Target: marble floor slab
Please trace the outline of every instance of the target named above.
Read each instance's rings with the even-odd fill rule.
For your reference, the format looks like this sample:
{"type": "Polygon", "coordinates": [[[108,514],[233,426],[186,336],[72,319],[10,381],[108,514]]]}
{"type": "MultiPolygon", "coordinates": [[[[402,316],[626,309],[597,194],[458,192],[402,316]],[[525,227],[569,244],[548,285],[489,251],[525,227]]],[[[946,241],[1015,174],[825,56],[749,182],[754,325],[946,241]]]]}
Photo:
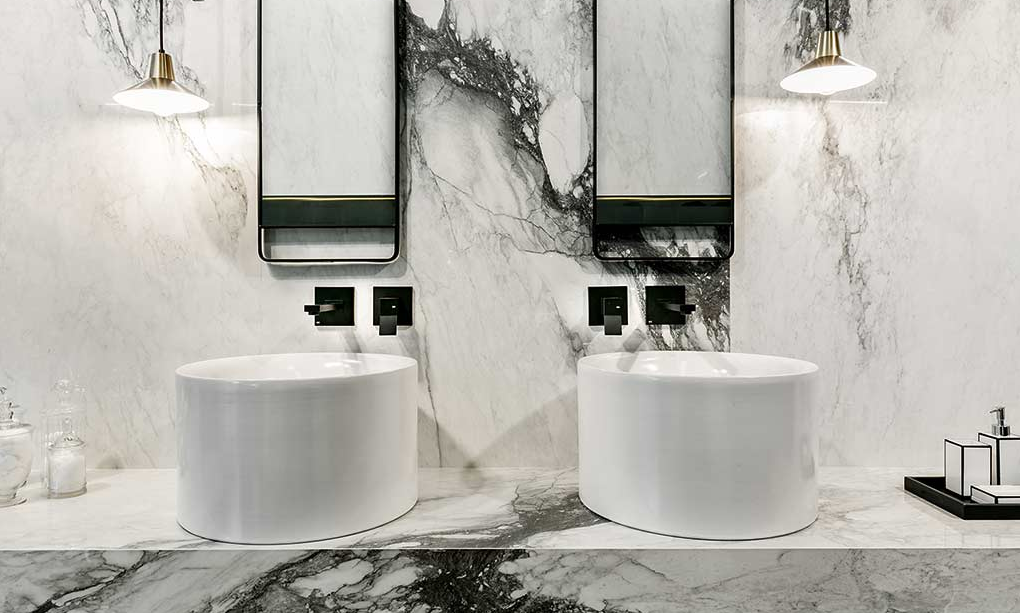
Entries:
{"type": "Polygon", "coordinates": [[[377,611],[417,613],[514,611],[519,612],[784,612],[788,611],[981,613],[1017,611],[1020,601],[1014,580],[1020,564],[1020,551],[958,550],[562,550],[478,549],[472,550],[125,551],[8,552],[0,555],[0,609],[6,613],[134,612],[157,613],[322,613],[332,611],[377,611]]]}

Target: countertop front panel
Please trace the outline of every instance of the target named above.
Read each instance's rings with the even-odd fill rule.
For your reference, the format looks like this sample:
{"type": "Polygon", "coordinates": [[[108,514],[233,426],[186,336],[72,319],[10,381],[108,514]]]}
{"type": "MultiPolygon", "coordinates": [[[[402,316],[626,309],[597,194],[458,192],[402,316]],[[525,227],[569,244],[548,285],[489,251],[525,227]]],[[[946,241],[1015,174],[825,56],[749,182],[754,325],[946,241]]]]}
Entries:
{"type": "MultiPolygon", "coordinates": [[[[1020,547],[1020,521],[962,521],[902,491],[902,477],[906,474],[936,474],[936,470],[829,468],[821,471],[821,510],[817,522],[801,532],[770,540],[730,542],[692,540],[656,535],[612,524],[589,512],[577,498],[577,471],[537,469],[422,469],[419,503],[410,513],[389,524],[360,534],[328,541],[270,547],[274,550],[362,549],[485,549],[574,550],[607,549],[623,550],[752,549],[999,549],[1020,547]]],[[[190,535],[175,523],[175,472],[171,470],[92,471],[87,495],[67,500],[46,500],[37,485],[27,488],[28,503],[0,511],[0,550],[45,551],[134,549],[139,550],[245,550],[244,546],[211,542],[190,535]]]]}

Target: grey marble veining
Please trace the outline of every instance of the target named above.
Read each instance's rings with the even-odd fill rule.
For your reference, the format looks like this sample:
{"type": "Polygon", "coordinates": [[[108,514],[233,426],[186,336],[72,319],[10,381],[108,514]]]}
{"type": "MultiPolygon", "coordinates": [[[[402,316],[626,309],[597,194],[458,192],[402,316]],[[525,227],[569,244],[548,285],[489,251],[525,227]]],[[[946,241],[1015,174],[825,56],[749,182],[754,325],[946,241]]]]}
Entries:
{"type": "MultiPolygon", "coordinates": [[[[962,521],[902,491],[903,475],[934,474],[934,470],[830,468],[821,471],[821,508],[818,521],[805,530],[781,538],[753,541],[724,542],[676,538],[643,532],[610,523],[586,510],[577,497],[577,471],[540,469],[423,469],[419,503],[410,513],[382,527],[341,539],[273,548],[290,549],[535,549],[542,550],[637,549],[660,550],[941,549],[1020,549],[1020,521],[962,521]]],[[[177,549],[232,550],[246,547],[202,540],[183,531],[175,522],[175,472],[166,470],[98,471],[91,476],[88,495],[68,500],[46,500],[37,486],[26,491],[29,503],[4,511],[0,531],[0,551],[20,550],[177,549]]]]}
{"type": "Polygon", "coordinates": [[[722,612],[809,611],[872,612],[899,611],[1008,612],[1020,606],[1013,582],[1020,552],[829,550],[801,551],[576,551],[484,550],[462,551],[373,551],[30,552],[0,555],[0,605],[6,613],[145,611],[149,613],[295,613],[362,610],[419,613],[508,610],[535,613],[718,611],[722,612]]]}

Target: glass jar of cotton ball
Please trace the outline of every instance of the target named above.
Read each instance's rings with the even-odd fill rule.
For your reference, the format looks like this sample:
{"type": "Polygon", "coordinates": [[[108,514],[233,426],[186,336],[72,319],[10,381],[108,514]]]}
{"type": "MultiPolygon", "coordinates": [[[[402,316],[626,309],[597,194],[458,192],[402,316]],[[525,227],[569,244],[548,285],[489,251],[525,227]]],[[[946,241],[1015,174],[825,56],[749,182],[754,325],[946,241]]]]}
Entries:
{"type": "Polygon", "coordinates": [[[6,389],[0,386],[0,508],[17,505],[26,502],[24,498],[18,495],[18,491],[26,482],[32,467],[32,435],[33,429],[31,425],[19,422],[13,415],[17,405],[6,397],[6,389]]]}
{"type": "Polygon", "coordinates": [[[56,404],[45,413],[43,423],[44,464],[43,473],[43,482],[49,498],[67,498],[77,496],[86,492],[86,474],[85,443],[82,437],[85,430],[86,420],[85,408],[82,399],[84,390],[68,380],[61,380],[53,387],[56,394],[56,404]]]}

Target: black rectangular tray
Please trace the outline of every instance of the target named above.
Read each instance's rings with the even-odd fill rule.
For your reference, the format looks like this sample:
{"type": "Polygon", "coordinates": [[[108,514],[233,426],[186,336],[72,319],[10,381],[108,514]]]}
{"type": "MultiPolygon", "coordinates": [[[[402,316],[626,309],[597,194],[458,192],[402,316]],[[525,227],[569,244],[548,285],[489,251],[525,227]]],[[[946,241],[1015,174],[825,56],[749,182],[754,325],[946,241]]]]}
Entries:
{"type": "Polygon", "coordinates": [[[914,477],[906,476],[904,480],[904,490],[964,520],[1020,520],[1020,505],[996,504],[982,504],[973,502],[969,499],[959,496],[945,488],[945,478],[940,476],[932,477],[914,477]]]}

